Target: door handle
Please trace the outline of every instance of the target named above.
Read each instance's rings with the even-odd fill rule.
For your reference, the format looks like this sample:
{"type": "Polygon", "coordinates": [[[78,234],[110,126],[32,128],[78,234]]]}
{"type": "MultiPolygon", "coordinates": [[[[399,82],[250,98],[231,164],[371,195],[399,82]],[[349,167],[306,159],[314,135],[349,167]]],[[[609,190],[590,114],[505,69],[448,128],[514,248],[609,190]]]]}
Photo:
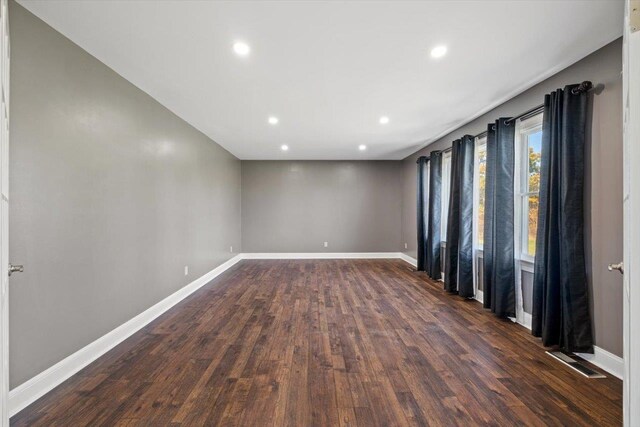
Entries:
{"type": "Polygon", "coordinates": [[[616,264],[609,264],[608,266],[608,270],[611,271],[616,270],[620,272],[622,274],[624,274],[624,269],[623,262],[620,262],[616,264]]]}
{"type": "Polygon", "coordinates": [[[8,273],[9,277],[10,276],[15,272],[24,272],[24,266],[22,265],[15,265],[9,264],[8,273]]]}

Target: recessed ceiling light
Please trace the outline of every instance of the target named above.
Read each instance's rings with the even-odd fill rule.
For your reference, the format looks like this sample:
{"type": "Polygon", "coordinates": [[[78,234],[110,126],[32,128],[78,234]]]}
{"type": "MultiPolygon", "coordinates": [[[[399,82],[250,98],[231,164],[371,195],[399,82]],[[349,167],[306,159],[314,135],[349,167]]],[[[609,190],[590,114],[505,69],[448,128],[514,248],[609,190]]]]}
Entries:
{"type": "Polygon", "coordinates": [[[434,58],[440,58],[444,56],[447,52],[447,47],[443,45],[442,45],[434,47],[431,51],[431,56],[434,58]]]}
{"type": "Polygon", "coordinates": [[[367,145],[362,144],[360,145],[358,146],[360,147],[358,147],[360,151],[365,151],[367,147],[365,146],[367,145]]]}
{"type": "Polygon", "coordinates": [[[277,117],[272,116],[268,118],[268,123],[273,125],[278,124],[279,120],[277,117]]]}
{"type": "Polygon", "coordinates": [[[242,42],[238,42],[234,43],[233,48],[236,54],[240,56],[247,56],[250,52],[250,48],[246,43],[242,42]]]}
{"type": "Polygon", "coordinates": [[[382,116],[381,118],[380,116],[379,123],[382,124],[388,124],[389,122],[389,118],[386,116],[382,116]]]}
{"type": "Polygon", "coordinates": [[[281,148],[282,151],[288,151],[289,147],[286,145],[282,145],[281,148]]]}

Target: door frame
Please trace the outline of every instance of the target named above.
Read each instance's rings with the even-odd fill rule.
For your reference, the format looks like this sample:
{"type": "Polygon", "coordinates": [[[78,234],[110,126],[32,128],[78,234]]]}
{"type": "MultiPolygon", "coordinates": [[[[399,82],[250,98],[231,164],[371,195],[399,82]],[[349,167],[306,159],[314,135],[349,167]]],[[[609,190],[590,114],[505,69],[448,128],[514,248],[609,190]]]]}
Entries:
{"type": "Polygon", "coordinates": [[[624,370],[623,393],[623,413],[624,425],[630,427],[640,424],[640,407],[637,403],[640,399],[640,335],[636,332],[640,326],[640,277],[635,271],[640,268],[640,224],[636,219],[640,213],[640,170],[637,166],[640,160],[640,79],[629,77],[640,75],[640,0],[625,0],[623,47],[623,124],[624,158],[623,163],[624,177],[623,200],[624,208],[624,248],[623,263],[624,267],[623,314],[624,370]],[[638,29],[632,32],[632,26],[638,29]]]}
{"type": "Polygon", "coordinates": [[[0,133],[0,289],[0,407],[0,426],[9,426],[9,410],[8,406],[9,384],[9,329],[8,325],[9,319],[8,315],[9,305],[9,248],[8,243],[9,237],[8,212],[9,200],[8,193],[9,163],[8,159],[9,153],[9,60],[10,54],[9,33],[8,0],[0,0],[0,133]]]}

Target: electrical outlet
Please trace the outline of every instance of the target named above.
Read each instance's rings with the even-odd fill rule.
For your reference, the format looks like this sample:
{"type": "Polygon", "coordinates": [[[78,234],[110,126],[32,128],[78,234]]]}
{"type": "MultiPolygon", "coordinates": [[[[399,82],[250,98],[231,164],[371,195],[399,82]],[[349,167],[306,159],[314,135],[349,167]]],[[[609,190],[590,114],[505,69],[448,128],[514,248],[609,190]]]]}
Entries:
{"type": "Polygon", "coordinates": [[[324,247],[328,247],[328,242],[324,242],[324,247]]]}
{"type": "Polygon", "coordinates": [[[408,247],[408,245],[405,241],[404,246],[404,248],[407,249],[408,247]]]}
{"type": "Polygon", "coordinates": [[[230,246],[230,253],[233,253],[233,246],[230,246]]]}
{"type": "Polygon", "coordinates": [[[189,268],[190,267],[186,266],[184,268],[184,274],[186,277],[189,273],[189,268]]]}

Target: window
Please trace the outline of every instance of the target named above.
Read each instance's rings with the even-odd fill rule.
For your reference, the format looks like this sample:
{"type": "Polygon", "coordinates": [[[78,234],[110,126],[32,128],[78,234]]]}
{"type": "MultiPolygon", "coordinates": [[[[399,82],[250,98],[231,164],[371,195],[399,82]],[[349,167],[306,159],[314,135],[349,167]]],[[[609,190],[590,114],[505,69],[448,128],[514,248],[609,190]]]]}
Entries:
{"type": "Polygon", "coordinates": [[[475,145],[474,174],[475,172],[474,183],[474,209],[475,221],[474,225],[475,235],[475,248],[480,249],[483,247],[484,233],[484,221],[485,199],[486,157],[486,135],[480,138],[476,138],[475,145]]]}
{"type": "Polygon", "coordinates": [[[441,241],[446,242],[447,239],[446,234],[447,227],[450,192],[451,168],[451,150],[443,154],[442,164],[441,201],[441,241]]]}
{"type": "Polygon", "coordinates": [[[473,222],[473,267],[475,294],[477,300],[483,301],[483,265],[482,265],[484,233],[484,224],[486,177],[486,155],[487,151],[486,136],[475,138],[474,161],[474,183],[473,206],[474,213],[473,222]]]}
{"type": "Polygon", "coordinates": [[[535,255],[540,179],[542,125],[542,113],[538,115],[519,121],[516,130],[516,212],[519,216],[520,230],[519,235],[521,259],[533,262],[535,255]]]}
{"type": "MultiPolygon", "coordinates": [[[[515,138],[514,203],[514,215],[516,284],[516,321],[531,329],[531,315],[529,311],[525,312],[525,301],[531,301],[532,295],[531,280],[535,253],[540,182],[542,131],[542,113],[516,121],[515,138]]],[[[474,283],[477,299],[482,301],[484,297],[483,270],[483,256],[487,153],[487,137],[476,137],[474,156],[474,196],[473,205],[474,249],[473,253],[474,283]]],[[[450,179],[450,159],[443,161],[443,179],[450,179]]],[[[443,197],[449,197],[449,184],[445,185],[443,180],[443,197]]]]}

